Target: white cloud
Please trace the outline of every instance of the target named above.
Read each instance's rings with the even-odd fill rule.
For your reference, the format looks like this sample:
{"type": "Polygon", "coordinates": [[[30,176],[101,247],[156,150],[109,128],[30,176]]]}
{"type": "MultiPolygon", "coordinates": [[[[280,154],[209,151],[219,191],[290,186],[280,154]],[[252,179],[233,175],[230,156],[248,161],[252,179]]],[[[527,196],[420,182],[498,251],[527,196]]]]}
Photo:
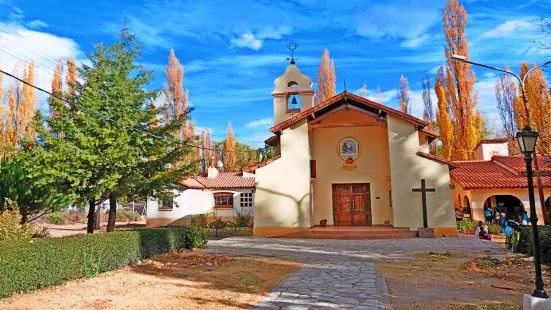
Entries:
{"type": "Polygon", "coordinates": [[[511,20],[501,24],[493,29],[483,33],[478,39],[485,38],[497,38],[506,37],[514,33],[515,31],[520,30],[532,29],[536,27],[535,25],[522,20],[511,20]]]}
{"type": "Polygon", "coordinates": [[[49,25],[45,22],[41,20],[37,19],[36,19],[32,21],[27,23],[27,26],[30,28],[34,29],[47,28],[49,25]]]}
{"type": "Polygon", "coordinates": [[[424,43],[428,41],[430,38],[431,37],[427,34],[424,34],[424,35],[417,37],[405,40],[400,45],[401,47],[410,49],[414,49],[420,46],[424,43]]]}
{"type": "MultiPolygon", "coordinates": [[[[78,66],[84,61],[83,56],[84,56],[76,42],[68,38],[60,37],[44,32],[32,30],[16,24],[8,24],[0,23],[0,28],[7,33],[2,32],[2,42],[10,43],[0,49],[0,57],[2,69],[21,77],[23,68],[28,65],[26,62],[34,61],[36,66],[35,73],[35,85],[46,90],[50,90],[53,73],[57,60],[61,58],[65,59],[71,56],[75,57],[78,66]]],[[[48,95],[38,90],[36,92],[38,103],[37,108],[41,107],[46,108],[46,100],[48,95]]],[[[14,79],[4,76],[3,82],[4,90],[14,83],[14,79]]]]}
{"type": "Polygon", "coordinates": [[[255,120],[250,122],[245,125],[246,128],[250,128],[261,127],[259,126],[265,127],[273,125],[274,122],[272,118],[263,118],[265,119],[261,119],[255,120]]]}
{"type": "Polygon", "coordinates": [[[281,39],[283,35],[286,35],[292,32],[293,28],[286,26],[280,26],[276,28],[272,27],[266,27],[255,34],[251,32],[243,33],[238,37],[230,40],[232,46],[240,48],[248,48],[254,50],[258,50],[262,48],[263,44],[266,39],[281,39]]]}
{"type": "Polygon", "coordinates": [[[264,141],[272,136],[271,132],[265,131],[267,132],[257,132],[251,135],[239,137],[239,135],[237,138],[239,142],[255,147],[264,147],[265,144],[264,141]]]}
{"type": "Polygon", "coordinates": [[[24,18],[24,11],[22,10],[18,7],[14,6],[12,9],[13,11],[8,15],[9,19],[13,20],[18,21],[24,18]]]}
{"type": "Polygon", "coordinates": [[[241,36],[237,38],[231,39],[231,42],[232,46],[242,48],[248,48],[254,50],[258,50],[262,47],[263,41],[263,40],[255,38],[255,35],[251,33],[246,33],[241,35],[241,36]]]}

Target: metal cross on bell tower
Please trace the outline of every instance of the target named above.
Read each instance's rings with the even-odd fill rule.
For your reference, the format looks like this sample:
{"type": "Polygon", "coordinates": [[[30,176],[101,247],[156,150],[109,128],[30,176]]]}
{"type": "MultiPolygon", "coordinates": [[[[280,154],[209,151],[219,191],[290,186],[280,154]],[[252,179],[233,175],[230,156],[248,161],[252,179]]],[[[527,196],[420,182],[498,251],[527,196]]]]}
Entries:
{"type": "Polygon", "coordinates": [[[291,60],[291,64],[295,64],[294,51],[298,46],[298,44],[292,40],[291,40],[287,47],[291,52],[291,58],[287,58],[287,60],[291,60]]]}

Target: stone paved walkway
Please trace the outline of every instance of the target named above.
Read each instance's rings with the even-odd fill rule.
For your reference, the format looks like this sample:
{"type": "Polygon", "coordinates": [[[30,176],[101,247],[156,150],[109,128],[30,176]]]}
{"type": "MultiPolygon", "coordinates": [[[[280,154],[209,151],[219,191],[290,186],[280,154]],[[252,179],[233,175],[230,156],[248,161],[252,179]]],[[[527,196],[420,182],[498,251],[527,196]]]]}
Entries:
{"type": "Polygon", "coordinates": [[[473,238],[402,239],[390,240],[332,240],[298,239],[274,239],[238,237],[209,242],[208,252],[243,255],[276,256],[305,261],[302,268],[281,283],[259,304],[257,309],[390,309],[388,291],[383,278],[377,274],[375,266],[377,261],[408,258],[415,253],[442,252],[451,251],[478,254],[498,254],[505,253],[501,246],[494,243],[473,238]]]}

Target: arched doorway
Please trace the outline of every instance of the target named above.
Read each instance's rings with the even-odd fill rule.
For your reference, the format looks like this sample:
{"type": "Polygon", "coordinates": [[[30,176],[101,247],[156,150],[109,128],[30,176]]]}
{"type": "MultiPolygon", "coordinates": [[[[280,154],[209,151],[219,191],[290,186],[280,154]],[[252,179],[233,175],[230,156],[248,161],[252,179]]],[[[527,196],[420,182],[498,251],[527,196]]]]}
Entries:
{"type": "Polygon", "coordinates": [[[468,197],[466,196],[464,197],[463,210],[464,218],[472,218],[472,212],[470,202],[468,197]]]}
{"type": "Polygon", "coordinates": [[[548,222],[550,222],[551,218],[551,196],[549,197],[545,200],[545,202],[548,218],[548,222]]]}
{"type": "Polygon", "coordinates": [[[513,219],[520,222],[522,213],[525,209],[521,201],[517,197],[510,195],[492,195],[485,200],[484,207],[490,207],[492,210],[492,215],[495,216],[495,210],[501,214],[505,214],[506,219],[513,219]]]}

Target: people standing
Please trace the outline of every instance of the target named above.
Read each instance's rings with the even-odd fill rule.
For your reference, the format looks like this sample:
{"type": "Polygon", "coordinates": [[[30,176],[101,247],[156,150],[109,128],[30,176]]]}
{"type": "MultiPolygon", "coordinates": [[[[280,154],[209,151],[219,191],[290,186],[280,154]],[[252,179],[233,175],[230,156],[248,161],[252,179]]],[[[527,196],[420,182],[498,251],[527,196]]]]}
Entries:
{"type": "Polygon", "coordinates": [[[484,215],[487,223],[490,224],[491,224],[492,220],[492,209],[488,206],[484,206],[484,215]]]}

